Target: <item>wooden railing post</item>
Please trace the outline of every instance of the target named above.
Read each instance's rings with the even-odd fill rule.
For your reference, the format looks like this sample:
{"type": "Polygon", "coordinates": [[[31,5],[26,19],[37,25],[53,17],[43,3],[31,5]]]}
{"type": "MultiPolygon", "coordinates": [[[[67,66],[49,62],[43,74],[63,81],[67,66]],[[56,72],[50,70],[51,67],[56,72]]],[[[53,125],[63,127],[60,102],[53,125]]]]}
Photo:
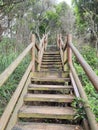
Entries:
{"type": "Polygon", "coordinates": [[[35,70],[35,35],[33,34],[32,33],[31,42],[33,44],[32,51],[32,72],[36,71],[35,70]]]}
{"type": "Polygon", "coordinates": [[[65,44],[66,44],[63,50],[64,52],[63,51],[64,64],[64,71],[68,71],[69,70],[68,63],[68,43],[67,45],[68,41],[67,37],[65,37],[65,44]],[[67,40],[66,41],[66,39],[67,39],[67,40]]]}
{"type": "Polygon", "coordinates": [[[69,45],[69,43],[72,43],[72,35],[70,33],[67,37],[67,43],[68,51],[67,49],[68,53],[68,64],[70,64],[71,63],[72,65],[72,51],[69,45]]]}

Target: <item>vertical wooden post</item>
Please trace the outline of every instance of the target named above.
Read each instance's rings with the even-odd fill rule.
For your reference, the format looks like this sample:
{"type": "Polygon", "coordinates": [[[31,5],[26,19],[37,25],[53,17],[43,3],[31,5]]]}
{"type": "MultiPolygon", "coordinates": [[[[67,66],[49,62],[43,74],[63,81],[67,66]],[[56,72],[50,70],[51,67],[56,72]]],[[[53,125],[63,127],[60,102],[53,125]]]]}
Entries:
{"type": "Polygon", "coordinates": [[[70,33],[67,37],[67,41],[68,49],[68,63],[71,63],[72,65],[72,51],[69,45],[69,43],[72,43],[72,35],[70,33]]]}
{"type": "MultiPolygon", "coordinates": [[[[69,70],[68,63],[68,50],[67,49],[69,48],[65,48],[63,53],[64,61],[64,71],[68,71],[69,70]]],[[[67,42],[67,37],[65,37],[65,44],[67,44],[68,40],[67,42]]]]}
{"type": "Polygon", "coordinates": [[[33,45],[32,50],[32,72],[36,71],[35,70],[35,36],[36,35],[32,34],[31,41],[33,45]]]}

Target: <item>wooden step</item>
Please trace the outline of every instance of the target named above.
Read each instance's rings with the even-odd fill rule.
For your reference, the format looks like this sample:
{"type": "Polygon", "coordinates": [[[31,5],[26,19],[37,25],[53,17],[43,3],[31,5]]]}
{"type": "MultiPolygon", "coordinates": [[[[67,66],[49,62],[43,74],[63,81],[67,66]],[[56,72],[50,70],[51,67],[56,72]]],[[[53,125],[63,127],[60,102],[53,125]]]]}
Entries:
{"type": "Polygon", "coordinates": [[[27,101],[25,102],[29,101],[30,102],[35,101],[48,102],[60,102],[71,103],[74,99],[75,97],[71,95],[55,94],[28,94],[24,97],[24,101],[27,101]]]}
{"type": "Polygon", "coordinates": [[[53,56],[49,57],[43,57],[43,61],[45,59],[55,60],[53,59],[57,60],[59,60],[57,59],[61,60],[61,57],[58,57],[53,56]]]}
{"type": "Polygon", "coordinates": [[[44,58],[56,57],[61,58],[60,54],[56,55],[43,55],[44,58]]]}
{"type": "Polygon", "coordinates": [[[56,83],[61,82],[70,82],[70,78],[53,78],[55,77],[46,78],[48,77],[44,78],[46,77],[42,78],[33,77],[32,79],[31,77],[31,81],[37,82],[35,81],[39,82],[38,81],[42,82],[40,81],[45,82],[58,82],[56,83]]]}
{"type": "Polygon", "coordinates": [[[58,91],[57,90],[59,91],[63,90],[61,91],[68,90],[69,88],[69,90],[74,88],[72,86],[68,86],[54,85],[40,85],[34,84],[30,84],[28,88],[28,90],[54,90],[58,91]]]}
{"type": "Polygon", "coordinates": [[[62,65],[62,63],[60,62],[42,62],[42,65],[62,65]]]}
{"type": "Polygon", "coordinates": [[[62,65],[58,65],[55,64],[51,65],[41,65],[42,68],[47,68],[47,67],[51,68],[56,67],[62,67],[62,65]]]}
{"type": "Polygon", "coordinates": [[[18,115],[19,118],[40,118],[55,119],[65,119],[72,120],[74,119],[75,111],[70,107],[57,107],[43,106],[25,106],[27,105],[24,106],[19,110],[18,115]]]}
{"type": "Polygon", "coordinates": [[[69,72],[68,71],[64,72],[59,72],[61,71],[57,72],[58,71],[54,72],[50,71],[51,72],[34,72],[32,73],[31,71],[31,77],[41,78],[39,77],[47,78],[64,78],[69,77],[69,72]]]}
{"type": "Polygon", "coordinates": [[[45,67],[41,66],[40,70],[41,68],[41,72],[42,70],[45,71],[62,71],[62,67],[45,67]]]}
{"type": "Polygon", "coordinates": [[[58,51],[47,51],[49,52],[44,52],[44,55],[60,55],[60,52],[58,51]]]}
{"type": "Polygon", "coordinates": [[[42,62],[53,62],[53,63],[57,62],[61,62],[61,59],[57,59],[53,58],[55,59],[42,59],[42,62]]]}
{"type": "Polygon", "coordinates": [[[22,123],[18,123],[12,130],[83,130],[81,126],[75,125],[61,124],[57,124],[43,123],[37,123],[33,122],[35,123],[25,122],[20,122],[22,123]]]}
{"type": "Polygon", "coordinates": [[[46,67],[41,67],[41,71],[44,71],[42,72],[46,71],[50,72],[48,71],[52,72],[50,71],[56,72],[63,71],[63,68],[61,67],[50,67],[44,68],[46,67]]]}
{"type": "Polygon", "coordinates": [[[57,71],[60,70],[58,71],[62,70],[62,67],[47,67],[41,66],[41,70],[46,71],[57,71]]]}

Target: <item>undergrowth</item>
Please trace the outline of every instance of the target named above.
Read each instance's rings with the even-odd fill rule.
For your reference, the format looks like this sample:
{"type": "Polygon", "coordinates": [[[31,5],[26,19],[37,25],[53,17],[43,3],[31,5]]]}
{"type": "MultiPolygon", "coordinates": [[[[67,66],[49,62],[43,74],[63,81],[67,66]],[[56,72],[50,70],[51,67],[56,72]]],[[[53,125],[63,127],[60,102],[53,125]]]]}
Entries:
{"type": "MultiPolygon", "coordinates": [[[[88,98],[90,106],[92,110],[96,117],[96,121],[98,122],[98,94],[93,86],[86,75],[81,66],[78,62],[76,58],[74,56],[73,58],[75,67],[78,73],[78,74],[83,86],[88,98]]],[[[96,55],[94,48],[88,47],[89,46],[84,46],[80,51],[82,55],[89,65],[90,65],[97,75],[98,75],[98,57],[96,55]]]]}
{"type": "MultiPolygon", "coordinates": [[[[1,116],[3,112],[11,97],[23,75],[27,67],[30,62],[30,58],[31,59],[30,55],[27,55],[20,64],[9,78],[5,84],[1,87],[0,88],[0,116],[1,116]]],[[[2,73],[18,56],[23,50],[25,47],[23,48],[21,47],[19,47],[23,49],[17,50],[16,50],[14,41],[13,40],[8,38],[4,38],[2,42],[0,44],[0,53],[1,51],[0,60],[0,73],[2,73]]]]}

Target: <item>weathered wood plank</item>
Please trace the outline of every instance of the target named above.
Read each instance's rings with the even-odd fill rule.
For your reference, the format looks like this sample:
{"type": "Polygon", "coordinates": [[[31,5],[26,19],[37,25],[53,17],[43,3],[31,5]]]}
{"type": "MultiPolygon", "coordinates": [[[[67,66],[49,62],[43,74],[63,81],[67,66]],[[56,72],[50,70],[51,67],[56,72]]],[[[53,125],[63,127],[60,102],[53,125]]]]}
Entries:
{"type": "Polygon", "coordinates": [[[31,62],[28,67],[20,82],[17,88],[12,97],[5,110],[0,120],[0,130],[4,130],[8,122],[14,108],[17,102],[19,97],[26,82],[27,78],[30,73],[32,66],[32,62],[31,62]]]}
{"type": "Polygon", "coordinates": [[[27,92],[27,88],[30,82],[30,77],[31,79],[30,74],[29,76],[24,87],[21,95],[17,103],[13,112],[7,125],[6,130],[11,130],[15,125],[17,121],[17,114],[20,108],[23,104],[23,100],[24,96],[27,92]]]}
{"type": "Polygon", "coordinates": [[[61,91],[73,89],[73,87],[72,86],[60,85],[42,85],[34,84],[30,84],[28,88],[28,90],[57,90],[55,91],[59,90],[58,91],[60,90],[61,91]]]}
{"type": "Polygon", "coordinates": [[[70,78],[56,78],[52,77],[48,78],[42,78],[35,77],[31,78],[31,81],[37,82],[38,81],[42,82],[40,81],[45,82],[58,82],[56,83],[62,82],[60,83],[65,82],[63,83],[68,82],[70,82],[70,78]]]}
{"type": "Polygon", "coordinates": [[[91,130],[98,130],[97,124],[95,118],[95,116],[92,112],[90,108],[88,99],[83,87],[76,72],[74,67],[71,63],[70,65],[69,63],[71,71],[74,78],[74,79],[79,91],[79,93],[82,99],[85,100],[84,106],[88,120],[88,121],[90,125],[91,130]]]}
{"type": "Polygon", "coordinates": [[[61,119],[70,119],[68,120],[72,119],[73,120],[74,119],[75,111],[70,107],[57,107],[43,106],[24,106],[19,110],[18,117],[23,118],[46,118],[61,119]]]}
{"type": "Polygon", "coordinates": [[[56,94],[26,94],[24,98],[24,101],[27,102],[37,101],[46,102],[60,102],[71,103],[74,99],[75,97],[71,95],[67,94],[69,95],[59,94],[54,95],[56,94]]]}
{"type": "Polygon", "coordinates": [[[32,34],[32,42],[34,45],[32,48],[32,72],[36,71],[35,70],[35,36],[36,35],[32,34]]]}
{"type": "Polygon", "coordinates": [[[44,77],[47,78],[45,77],[50,78],[65,78],[69,77],[69,72],[67,70],[64,74],[64,72],[56,72],[58,71],[54,72],[50,71],[51,72],[37,72],[31,73],[31,77],[36,77],[41,78],[39,77],[44,77]]]}
{"type": "Polygon", "coordinates": [[[43,123],[34,123],[22,122],[24,123],[20,123],[15,126],[12,130],[83,130],[81,126],[77,125],[73,125],[61,124],[57,124],[43,123]]]}

